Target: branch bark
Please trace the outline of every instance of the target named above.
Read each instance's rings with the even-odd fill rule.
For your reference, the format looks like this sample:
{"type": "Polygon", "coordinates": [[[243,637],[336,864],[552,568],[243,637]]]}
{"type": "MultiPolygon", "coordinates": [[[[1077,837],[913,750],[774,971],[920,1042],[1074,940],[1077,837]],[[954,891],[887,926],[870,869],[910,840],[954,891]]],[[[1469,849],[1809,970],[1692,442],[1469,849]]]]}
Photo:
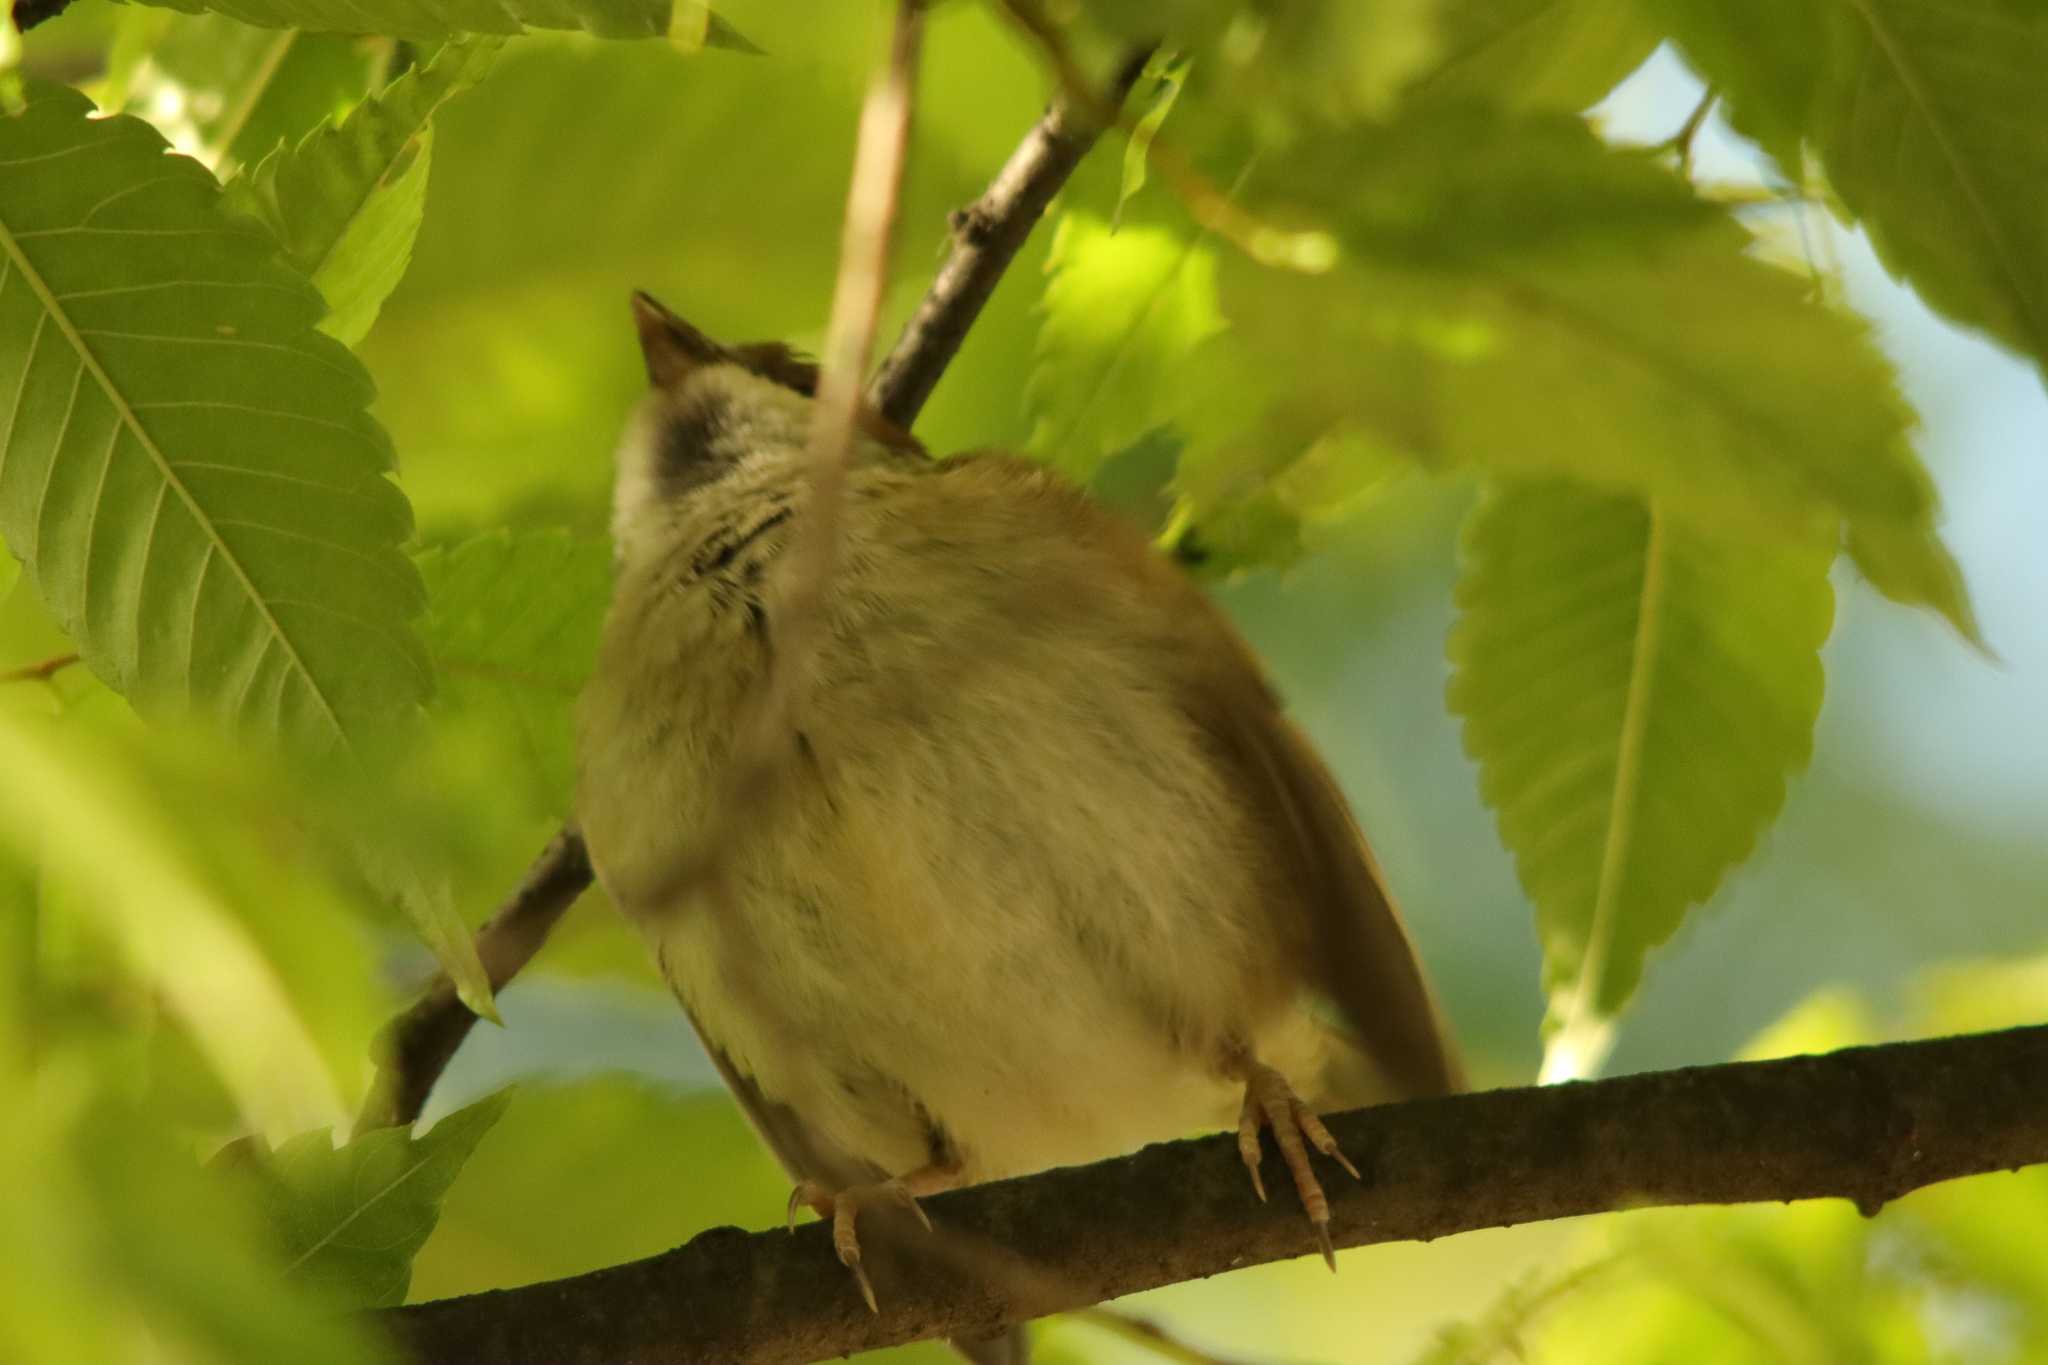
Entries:
{"type": "MultiPolygon", "coordinates": [[[[933,284],[869,387],[869,403],[891,421],[907,429],[930,395],[1007,268],[1050,203],[1098,138],[1103,126],[1075,97],[1063,93],[1023,140],[978,201],[952,214],[953,245],[933,284]]],[[[1090,102],[1113,111],[1121,107],[1147,65],[1150,48],[1128,54],[1104,97],[1090,102]]]]}
{"type": "MultiPolygon", "coordinates": [[[[1032,127],[981,198],[954,216],[954,242],[925,298],[867,389],[867,404],[901,427],[910,428],[1024,239],[1098,137],[1100,125],[1073,110],[1074,100],[1062,98],[1032,127]]],[[[442,975],[436,977],[412,1006],[388,1023],[378,1045],[379,1069],[357,1129],[410,1123],[417,1119],[435,1083],[477,1020],[442,975]]],[[[515,892],[477,933],[477,947],[496,991],[508,983],[538,951],[565,910],[594,879],[580,833],[569,824],[538,855],[515,892]]],[[[1150,50],[1133,52],[1121,67],[1103,103],[1119,107],[1142,72],[1150,50]]]]}
{"type": "MultiPolygon", "coordinates": [[[[1940,1180],[2048,1162],[2048,1025],[1993,1033],[1547,1087],[1488,1092],[1356,1111],[1327,1121],[1365,1181],[1331,1185],[1334,1241],[1345,1248],[1638,1207],[1844,1197],[1872,1215],[1891,1199],[1940,1180]]],[[[516,1359],[529,1365],[661,1365],[809,1361],[936,1336],[990,1336],[1012,1322],[1317,1249],[1308,1223],[1292,1200],[1254,1201],[1231,1134],[1151,1147],[1129,1157],[961,1190],[925,1201],[942,1241],[972,1241],[1016,1255],[1029,1270],[983,1282],[962,1271],[971,1258],[943,1257],[876,1277],[882,1310],[871,1316],[831,1249],[828,1225],[755,1233],[716,1228],[665,1254],[570,1279],[384,1311],[380,1316],[415,1365],[516,1359]]],[[[915,1233],[890,1242],[915,1247],[915,1233]]]]}

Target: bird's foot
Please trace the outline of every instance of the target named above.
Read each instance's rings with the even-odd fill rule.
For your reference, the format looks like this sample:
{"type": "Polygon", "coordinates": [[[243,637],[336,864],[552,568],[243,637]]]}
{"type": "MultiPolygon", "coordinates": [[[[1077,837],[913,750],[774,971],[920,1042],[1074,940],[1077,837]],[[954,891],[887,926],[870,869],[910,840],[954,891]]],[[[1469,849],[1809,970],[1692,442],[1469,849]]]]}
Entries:
{"type": "Polygon", "coordinates": [[[849,1187],[835,1193],[811,1179],[799,1182],[790,1196],[786,1222],[793,1231],[798,1206],[807,1204],[823,1218],[830,1218],[833,1224],[833,1244],[839,1259],[851,1272],[870,1311],[879,1312],[876,1296],[862,1261],[856,1223],[862,1207],[895,1206],[909,1209],[928,1232],[933,1228],[908,1180],[894,1179],[849,1187]]]}
{"type": "Polygon", "coordinates": [[[1326,1127],[1277,1070],[1249,1060],[1241,1066],[1246,1086],[1238,1133],[1240,1151],[1260,1201],[1267,1199],[1262,1176],[1261,1127],[1270,1128],[1318,1237],[1326,1263],[1335,1271],[1334,1251],[1329,1232],[1330,1214],[1327,1196],[1313,1170],[1307,1148],[1310,1144],[1343,1167],[1355,1179],[1361,1178],[1354,1164],[1344,1155],[1326,1127]]]}

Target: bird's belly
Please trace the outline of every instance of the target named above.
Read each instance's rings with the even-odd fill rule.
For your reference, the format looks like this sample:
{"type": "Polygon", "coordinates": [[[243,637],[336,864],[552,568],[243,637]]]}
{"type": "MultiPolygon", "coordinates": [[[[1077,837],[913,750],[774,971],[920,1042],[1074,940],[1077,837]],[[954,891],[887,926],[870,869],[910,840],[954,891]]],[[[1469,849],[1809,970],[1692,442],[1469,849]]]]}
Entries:
{"type": "MultiPolygon", "coordinates": [[[[788,1107],[816,1140],[893,1175],[930,1162],[936,1135],[959,1157],[970,1183],[1099,1159],[1155,1142],[1215,1129],[1233,1121],[1242,1089],[1217,1069],[1213,1052],[1184,1046],[1074,960],[1070,948],[1016,934],[976,955],[962,953],[944,915],[929,918],[934,933],[906,938],[844,932],[808,911],[741,901],[722,913],[748,915],[745,931],[733,933],[709,906],[656,932],[663,969],[706,1037],[768,1100],[788,1107]]],[[[1322,1043],[1308,1018],[1290,1011],[1259,1031],[1261,1055],[1305,1058],[1322,1043]]]]}

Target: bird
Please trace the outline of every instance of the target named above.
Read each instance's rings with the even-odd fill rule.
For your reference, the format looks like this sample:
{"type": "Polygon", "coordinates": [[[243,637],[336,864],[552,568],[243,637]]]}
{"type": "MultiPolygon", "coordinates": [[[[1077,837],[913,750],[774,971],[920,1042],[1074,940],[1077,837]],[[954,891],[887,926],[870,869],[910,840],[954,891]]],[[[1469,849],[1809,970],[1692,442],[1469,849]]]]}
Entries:
{"type": "MultiPolygon", "coordinates": [[[[1333,1269],[1318,1155],[1356,1176],[1317,1112],[1462,1088],[1461,1065],[1402,920],[1341,792],[1222,610],[1136,528],[1043,464],[994,451],[933,458],[910,433],[862,409],[839,503],[839,551],[818,592],[801,696],[768,742],[778,758],[772,799],[735,791],[747,718],[791,662],[777,628],[798,610],[786,564],[808,504],[817,367],[780,343],[720,344],[642,292],[631,303],[649,385],[618,442],[612,511],[615,581],[595,666],[578,705],[577,817],[601,886],[638,930],[736,1100],[794,1183],[790,1213],[805,1203],[833,1222],[833,1245],[871,1309],[878,1302],[860,1252],[859,1213],[965,1185],[1123,1154],[1153,1141],[1235,1128],[1256,1196],[1264,1200],[1261,1135],[1269,1131],[1333,1269]],[[678,871],[710,837],[718,841],[715,887],[679,888],[678,871]]],[[[954,1345],[983,1365],[1024,1360],[1022,1331],[954,1345]]]]}

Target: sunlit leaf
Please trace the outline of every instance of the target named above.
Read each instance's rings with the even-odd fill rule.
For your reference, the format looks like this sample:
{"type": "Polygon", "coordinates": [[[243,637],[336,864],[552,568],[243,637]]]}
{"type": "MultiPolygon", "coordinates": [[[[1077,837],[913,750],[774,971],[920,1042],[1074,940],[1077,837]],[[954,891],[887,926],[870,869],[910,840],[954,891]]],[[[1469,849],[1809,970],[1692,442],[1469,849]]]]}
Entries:
{"type": "Polygon", "coordinates": [[[1723,95],[1736,128],[1757,138],[1795,181],[1800,179],[1803,148],[1816,153],[1842,208],[1865,228],[1880,257],[1938,310],[2048,364],[2048,80],[2048,10],[2033,0],[1861,0],[1786,5],[1772,0],[1653,0],[1650,10],[1671,22],[1689,58],[1723,95]]]}
{"type": "Polygon", "coordinates": [[[373,43],[353,34],[323,34],[256,28],[216,14],[181,15],[161,10],[137,10],[123,16],[123,40],[110,63],[110,78],[101,98],[112,108],[148,119],[180,151],[195,156],[219,172],[254,164],[281,144],[295,142],[327,119],[340,115],[367,91],[380,56],[373,43]]]}
{"type": "MultiPolygon", "coordinates": [[[[403,0],[126,0],[131,3],[152,3],[189,13],[214,12],[255,26],[352,33],[371,32],[413,39],[444,38],[469,33],[509,35],[532,29],[579,29],[607,38],[639,38],[665,36],[669,31],[672,0],[444,0],[430,7],[403,0]]],[[[729,23],[717,22],[707,28],[706,43],[744,51],[755,50],[729,23]]]]}
{"type": "Polygon", "coordinates": [[[593,663],[610,590],[611,562],[604,543],[557,532],[496,533],[424,553],[419,560],[430,594],[424,633],[444,681],[439,707],[486,717],[493,732],[516,749],[542,801],[558,813],[566,813],[574,775],[572,708],[593,663]]]}
{"type": "Polygon", "coordinates": [[[329,1299],[355,1307],[389,1306],[403,1302],[411,1279],[413,1259],[434,1230],[444,1198],[485,1134],[498,1122],[511,1098],[502,1093],[443,1117],[421,1136],[401,1127],[372,1130],[337,1148],[326,1130],[299,1135],[270,1152],[251,1152],[234,1164],[253,1181],[282,1243],[285,1279],[317,1287],[329,1299]]]}
{"type": "Polygon", "coordinates": [[[1617,1013],[1638,984],[1646,955],[1745,858],[1782,805],[1788,776],[1805,766],[1823,690],[1819,648],[1833,621],[1828,549],[1709,538],[1651,506],[1555,482],[1498,486],[1485,498],[1466,529],[1448,703],[1464,720],[1465,745],[1538,919],[1554,1025],[1568,1027],[1617,1013]]]}
{"type": "Polygon", "coordinates": [[[262,219],[283,243],[287,260],[314,283],[329,307],[320,329],[351,347],[365,334],[407,266],[424,207],[434,111],[445,99],[481,80],[497,57],[497,40],[483,39],[449,43],[425,66],[409,71],[386,89],[357,105],[338,126],[320,126],[295,147],[277,150],[229,190],[229,203],[262,219]]]}
{"type": "Polygon", "coordinates": [[[1183,407],[1184,361],[1197,345],[1221,327],[1215,296],[1214,249],[1153,225],[1128,224],[1118,231],[1092,215],[1076,212],[1061,217],[1053,239],[1036,363],[1025,397],[1036,419],[1030,444],[1033,451],[1076,481],[1087,482],[1101,462],[1172,418],[1183,407]]]}
{"type": "Polygon", "coordinates": [[[1258,176],[1271,198],[1335,231],[1345,256],[1328,274],[1299,276],[1226,255],[1221,278],[1227,332],[1206,381],[1185,386],[1201,396],[1233,376],[1231,404],[1264,403],[1250,428],[1197,415],[1184,482],[1201,514],[1246,485],[1238,470],[1250,458],[1266,478],[1307,447],[1303,434],[1347,421],[1429,465],[1573,479],[1655,498],[1670,513],[1740,531],[1799,537],[1846,523],[1851,551],[1883,591],[1943,610],[1967,634],[1972,628],[1953,566],[1935,536],[1933,488],[1907,442],[1912,416],[1862,322],[1811,300],[1807,280],[1753,259],[1745,231],[1645,157],[1607,150],[1575,119],[1507,119],[1470,107],[1432,109],[1398,125],[1306,142],[1258,176]],[[1348,174],[1354,164],[1373,164],[1374,176],[1348,174]]]}
{"type": "Polygon", "coordinates": [[[416,572],[396,549],[411,527],[406,501],[389,479],[390,442],[364,410],[371,384],[344,349],[311,330],[321,304],[309,285],[272,262],[268,235],[221,215],[213,182],[194,162],[168,155],[149,126],[128,118],[88,120],[89,103],[70,90],[36,84],[26,113],[0,121],[0,159],[14,163],[0,185],[0,340],[0,404],[14,413],[0,449],[0,524],[49,608],[100,675],[146,710],[197,708],[242,733],[321,753],[360,745],[413,715],[432,682],[410,622],[423,597],[416,572]]]}
{"type": "Polygon", "coordinates": [[[1519,110],[1579,111],[1596,103],[1649,56],[1663,36],[1637,0],[1445,0],[1438,13],[1439,49],[1409,87],[1409,98],[1477,100],[1519,110]]]}

